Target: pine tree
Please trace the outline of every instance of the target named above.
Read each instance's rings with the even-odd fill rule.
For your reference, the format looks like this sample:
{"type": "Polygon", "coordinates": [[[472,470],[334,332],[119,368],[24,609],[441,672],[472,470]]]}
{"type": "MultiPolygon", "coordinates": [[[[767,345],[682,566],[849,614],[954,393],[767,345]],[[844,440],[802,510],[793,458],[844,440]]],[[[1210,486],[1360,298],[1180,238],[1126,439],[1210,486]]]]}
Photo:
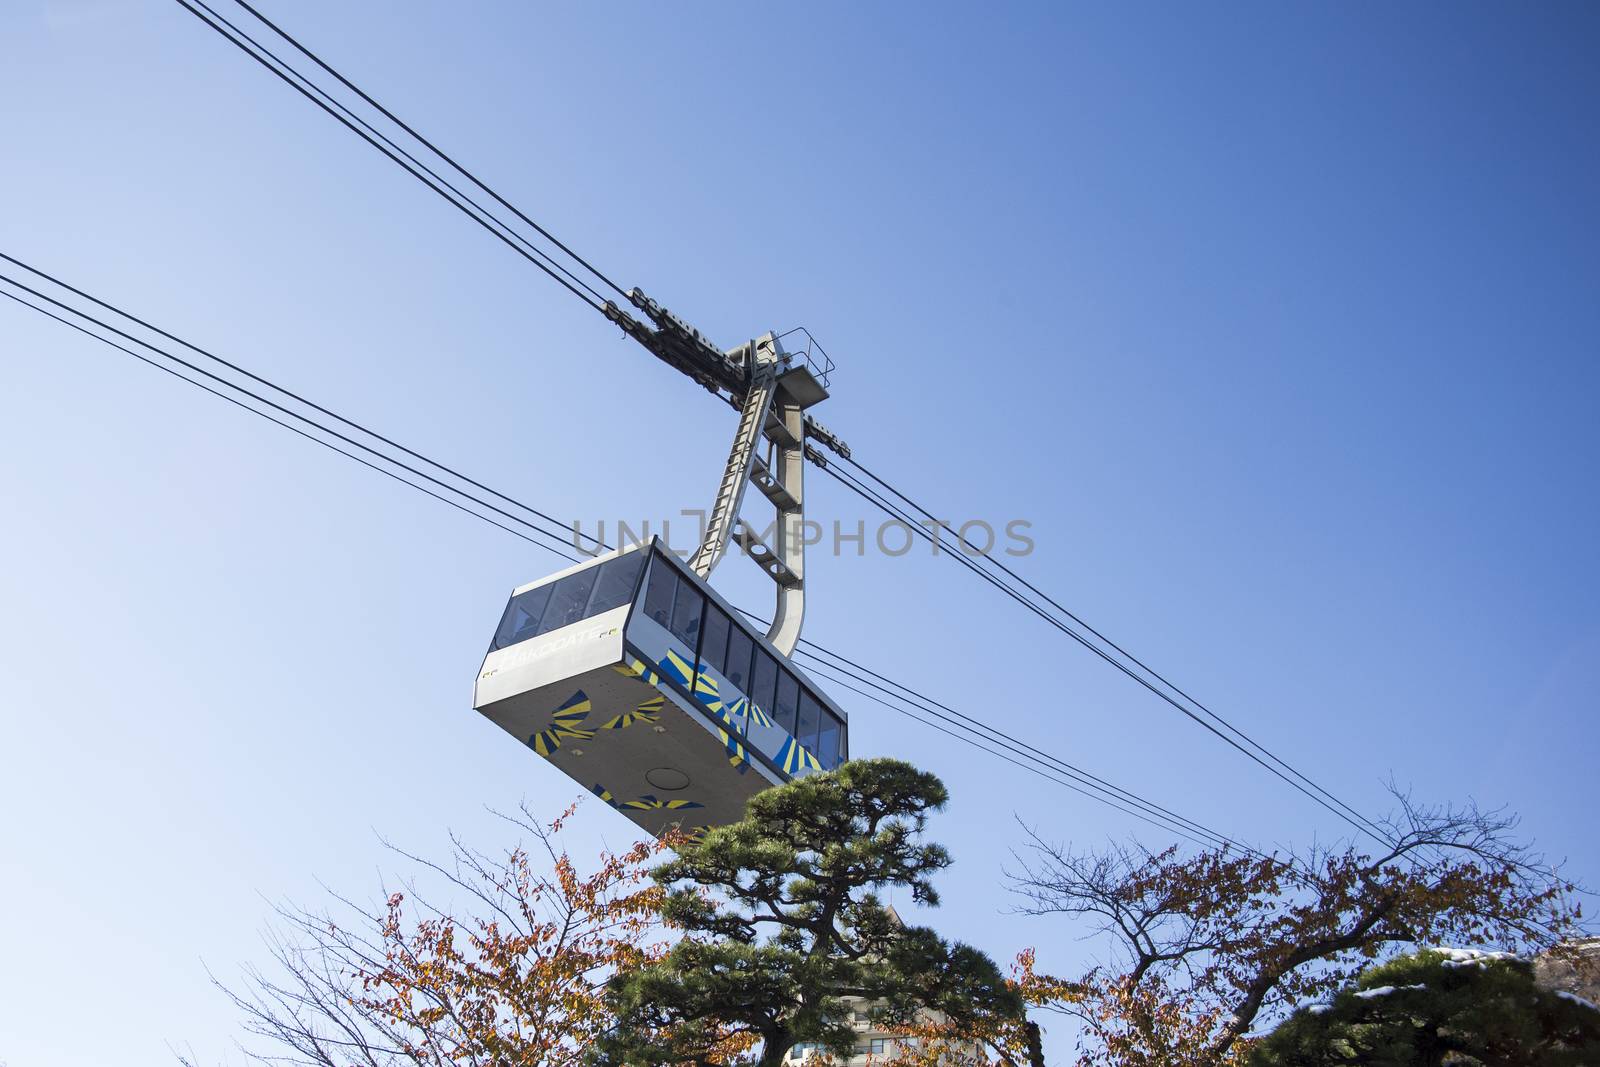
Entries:
{"type": "Polygon", "coordinates": [[[1252,1050],[1247,1067],[1334,1067],[1353,1063],[1378,1067],[1432,1067],[1443,1064],[1492,1067],[1561,1067],[1600,1063],[1600,1010],[1575,998],[1539,988],[1535,983],[1531,964],[1509,954],[1429,950],[1367,969],[1328,1004],[1299,1010],[1252,1050]]]}
{"type": "Polygon", "coordinates": [[[930,1009],[958,1023],[1021,1018],[1021,1000],[988,957],[970,946],[949,943],[928,928],[902,925],[877,894],[886,887],[903,887],[922,905],[939,901],[930,877],[951,863],[945,848],[920,840],[928,814],[943,807],[947,794],[941,781],[898,760],[861,760],[763,792],[751,800],[744,819],[684,845],[653,874],[669,892],[663,915],[687,934],[664,959],[615,978],[608,994],[617,1025],[595,1048],[599,1065],[726,1063],[729,1034],[760,1043],[759,1064],[774,1067],[797,1042],[813,1042],[842,1057],[854,1042],[846,998],[874,1004],[880,1023],[904,1024],[930,1009]]]}

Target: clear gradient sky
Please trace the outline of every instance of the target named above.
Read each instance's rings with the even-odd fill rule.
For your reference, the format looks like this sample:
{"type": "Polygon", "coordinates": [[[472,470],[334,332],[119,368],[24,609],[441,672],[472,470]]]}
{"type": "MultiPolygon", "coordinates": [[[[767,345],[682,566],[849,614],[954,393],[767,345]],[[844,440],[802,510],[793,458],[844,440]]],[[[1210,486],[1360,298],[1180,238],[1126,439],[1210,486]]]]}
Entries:
{"type": "MultiPolygon", "coordinates": [[[[1583,4],[909,5],[553,4],[267,0],[266,10],[626,285],[638,284],[725,341],[806,324],[838,360],[834,397],[819,413],[868,463],[955,518],[1029,519],[1038,547],[1021,572],[1352,802],[1378,813],[1390,776],[1426,800],[1506,804],[1579,877],[1600,881],[1593,792],[1600,665],[1596,395],[1600,329],[1600,11],[1583,4]]],[[[206,982],[259,959],[270,901],[376,896],[389,863],[376,835],[438,854],[452,828],[486,847],[505,843],[485,806],[557,810],[579,789],[469,710],[470,685],[507,593],[561,562],[9,304],[0,308],[0,916],[0,1060],[13,1067],[170,1064],[169,1042],[227,1063],[235,1013],[206,982]]],[[[709,503],[733,418],[178,8],[158,0],[12,0],[0,16],[0,247],[565,517],[642,519],[709,503]]],[[[1338,838],[1343,825],[970,577],[919,552],[900,559],[812,558],[807,635],[1227,832],[1264,845],[1338,838]]],[[[945,776],[954,800],[934,828],[955,854],[938,925],[1004,958],[1035,944],[1045,967],[1069,970],[1099,951],[1070,924],[1010,916],[998,873],[1025,822],[1084,845],[1133,833],[1139,825],[842,693],[856,754],[897,754],[945,776]]],[[[575,853],[630,840],[631,825],[594,803],[572,824],[575,853]]],[[[812,478],[812,514],[850,524],[867,513],[834,484],[812,478]]],[[[738,599],[755,602],[733,559],[721,570],[738,599]]]]}

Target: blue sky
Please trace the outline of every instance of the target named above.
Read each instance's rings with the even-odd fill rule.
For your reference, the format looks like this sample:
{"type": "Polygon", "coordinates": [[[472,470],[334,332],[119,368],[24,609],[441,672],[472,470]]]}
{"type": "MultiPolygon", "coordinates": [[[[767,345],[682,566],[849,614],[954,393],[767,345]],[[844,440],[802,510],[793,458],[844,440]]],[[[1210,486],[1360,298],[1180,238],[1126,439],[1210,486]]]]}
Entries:
{"type": "MultiPolygon", "coordinates": [[[[1096,6],[321,4],[275,0],[266,10],[625,285],[636,283],[729,344],[769,328],[810,327],[840,364],[822,417],[871,466],[955,518],[1029,519],[1038,545],[1020,571],[1358,807],[1380,812],[1390,776],[1428,800],[1505,804],[1580,878],[1600,876],[1590,816],[1600,664],[1596,459],[1598,16],[1585,5],[1096,6]]],[[[1,693],[7,965],[0,974],[0,1059],[9,1066],[170,1063],[169,1042],[227,1062],[235,1015],[206,980],[258,959],[270,900],[376,895],[388,862],[376,835],[438,853],[449,831],[500,844],[488,806],[558,810],[577,789],[469,710],[470,684],[507,592],[561,562],[11,305],[0,309],[1,693]]],[[[0,247],[565,517],[665,516],[709,503],[733,418],[184,13],[166,3],[23,0],[0,14],[0,247]]],[[[967,575],[919,552],[897,559],[813,558],[807,635],[1234,836],[1265,844],[1334,839],[1342,825],[967,575]]],[[[1068,925],[1010,916],[998,873],[1025,822],[1087,846],[1138,825],[842,693],[856,754],[896,754],[944,775],[954,799],[934,831],[955,853],[937,923],[1002,958],[1035,944],[1044,965],[1070,971],[1102,948],[1068,925]]],[[[572,824],[575,853],[630,840],[630,825],[593,804],[572,824]]],[[[867,514],[835,484],[812,478],[809,509],[849,525],[867,514]]],[[[717,579],[746,603],[760,590],[733,560],[717,579]]]]}

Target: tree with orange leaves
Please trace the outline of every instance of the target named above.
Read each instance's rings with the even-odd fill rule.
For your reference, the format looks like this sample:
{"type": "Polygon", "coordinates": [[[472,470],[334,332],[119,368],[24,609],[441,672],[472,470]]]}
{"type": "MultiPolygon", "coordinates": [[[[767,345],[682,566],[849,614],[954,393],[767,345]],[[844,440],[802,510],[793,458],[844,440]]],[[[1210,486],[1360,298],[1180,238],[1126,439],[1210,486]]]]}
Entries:
{"type": "Polygon", "coordinates": [[[1383,846],[1372,855],[1351,845],[1273,856],[1218,848],[1183,857],[1175,847],[1156,852],[1136,846],[1082,852],[1044,840],[1036,832],[1012,879],[1029,913],[1087,920],[1117,947],[1108,964],[1046,992],[1049,1006],[1077,1020],[1081,1032],[1079,1064],[1089,1067],[1221,1067],[1242,1062],[1262,1025],[1280,1020],[1298,1005],[1332,994],[1374,960],[1401,948],[1447,943],[1525,951],[1553,946],[1580,928],[1575,885],[1510,836],[1516,820],[1491,811],[1418,806],[1397,793],[1401,813],[1380,825],[1383,846]]]}
{"type": "Polygon", "coordinates": [[[443,879],[451,894],[461,894],[476,914],[468,917],[432,903],[414,888],[392,894],[376,913],[339,898],[349,921],[324,912],[280,908],[286,929],[273,936],[274,974],[250,969],[243,989],[226,991],[245,1016],[245,1029],[270,1047],[245,1050],[257,1060],[329,1067],[465,1067],[579,1067],[589,1046],[614,1021],[602,994],[611,977],[661,957],[669,935],[659,918],[664,892],[649,879],[648,865],[669,843],[640,843],[619,854],[603,854],[592,868],[583,871],[557,843],[562,824],[571,811],[546,824],[524,809],[507,820],[531,842],[491,856],[454,839],[450,863],[435,863],[396,849],[397,856],[443,879]]]}

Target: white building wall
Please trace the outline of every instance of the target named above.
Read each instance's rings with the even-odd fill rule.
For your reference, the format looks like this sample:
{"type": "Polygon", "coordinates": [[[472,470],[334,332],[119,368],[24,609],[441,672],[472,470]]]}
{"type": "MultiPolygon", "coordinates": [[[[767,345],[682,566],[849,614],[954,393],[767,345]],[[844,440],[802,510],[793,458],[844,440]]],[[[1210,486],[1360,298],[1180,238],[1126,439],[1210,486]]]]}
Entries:
{"type": "MultiPolygon", "coordinates": [[[[870,1005],[847,999],[851,1006],[850,1022],[857,1035],[852,1055],[842,1061],[836,1057],[834,1062],[852,1067],[863,1067],[875,1063],[881,1064],[897,1056],[908,1047],[920,1046],[920,1039],[900,1037],[876,1028],[870,1020],[870,1005]]],[[[785,1055],[785,1063],[795,1067],[808,1062],[814,1063],[825,1054],[821,1048],[802,1043],[785,1055]]],[[[977,1056],[982,1054],[975,1042],[970,1049],[962,1050],[977,1056]]]]}

